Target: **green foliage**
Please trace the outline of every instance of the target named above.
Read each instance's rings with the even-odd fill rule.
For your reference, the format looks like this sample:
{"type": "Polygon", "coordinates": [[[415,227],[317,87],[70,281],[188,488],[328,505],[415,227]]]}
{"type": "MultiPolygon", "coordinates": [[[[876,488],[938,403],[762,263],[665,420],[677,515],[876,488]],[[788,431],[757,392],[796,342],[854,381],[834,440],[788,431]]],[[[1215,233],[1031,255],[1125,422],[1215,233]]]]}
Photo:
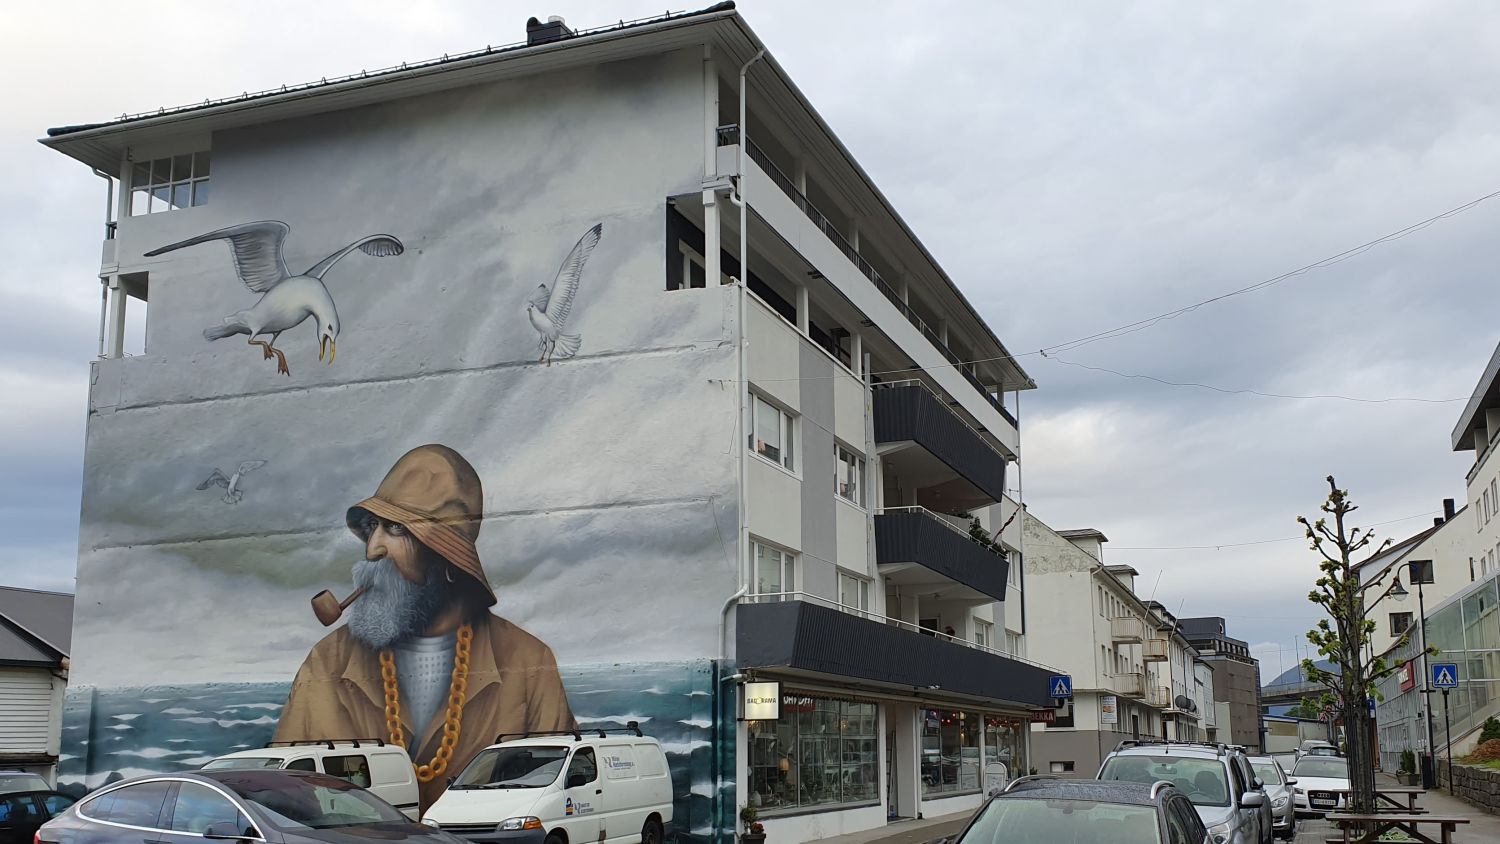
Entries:
{"type": "Polygon", "coordinates": [[[1410,748],[1402,749],[1400,756],[1399,771],[1402,773],[1414,773],[1416,769],[1416,761],[1414,752],[1410,748]]]}
{"type": "Polygon", "coordinates": [[[1323,712],[1323,705],[1320,700],[1309,697],[1303,697],[1297,706],[1288,711],[1289,716],[1312,720],[1317,720],[1323,712]]]}
{"type": "Polygon", "coordinates": [[[1493,716],[1486,719],[1483,724],[1479,738],[1479,743],[1483,743],[1490,740],[1496,739],[1500,739],[1500,720],[1493,716]]]}

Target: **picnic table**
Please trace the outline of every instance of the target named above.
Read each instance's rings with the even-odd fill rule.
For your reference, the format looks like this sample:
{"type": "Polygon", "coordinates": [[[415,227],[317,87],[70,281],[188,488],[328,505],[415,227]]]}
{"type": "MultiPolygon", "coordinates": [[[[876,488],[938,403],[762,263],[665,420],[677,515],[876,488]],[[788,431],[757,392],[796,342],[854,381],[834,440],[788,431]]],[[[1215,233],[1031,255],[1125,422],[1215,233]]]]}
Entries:
{"type": "MultiPolygon", "coordinates": [[[[1425,793],[1425,789],[1412,787],[1377,788],[1375,811],[1381,813],[1423,814],[1428,811],[1417,806],[1417,797],[1425,793]]],[[[1309,808],[1315,810],[1337,809],[1337,801],[1332,805],[1319,805],[1313,795],[1330,795],[1336,799],[1343,796],[1343,803],[1347,808],[1349,789],[1329,789],[1320,788],[1308,790],[1309,808]]]]}
{"type": "Polygon", "coordinates": [[[1429,844],[1452,844],[1454,832],[1458,824],[1466,824],[1470,822],[1468,818],[1456,816],[1437,816],[1429,814],[1399,814],[1383,812],[1370,814],[1330,813],[1325,818],[1342,829],[1343,837],[1327,839],[1327,844],[1374,844],[1382,834],[1393,829],[1400,830],[1415,840],[1429,844]],[[1422,831],[1423,826],[1428,828],[1428,833],[1437,834],[1437,839],[1422,831]],[[1363,831],[1357,831],[1355,827],[1364,827],[1363,831]]]}

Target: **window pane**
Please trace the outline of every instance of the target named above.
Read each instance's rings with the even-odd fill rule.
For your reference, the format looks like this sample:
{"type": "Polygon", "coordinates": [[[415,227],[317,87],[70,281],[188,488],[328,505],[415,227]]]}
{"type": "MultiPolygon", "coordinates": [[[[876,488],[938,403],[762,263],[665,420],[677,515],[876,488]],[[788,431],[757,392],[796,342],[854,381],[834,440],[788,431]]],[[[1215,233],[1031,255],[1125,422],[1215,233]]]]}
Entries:
{"type": "Polygon", "coordinates": [[[166,184],[171,181],[171,160],[165,158],[152,161],[152,175],[151,180],[152,184],[159,185],[166,184]]]}
{"type": "Polygon", "coordinates": [[[217,791],[198,783],[183,782],[179,791],[172,816],[171,830],[202,835],[212,824],[222,824],[231,826],[238,831],[243,831],[248,824],[232,803],[217,791]]]}
{"type": "Polygon", "coordinates": [[[794,455],[793,442],[793,427],[792,418],[785,414],[780,414],[782,425],[782,462],[786,469],[793,469],[794,465],[793,459],[794,455]]]}
{"type": "Polygon", "coordinates": [[[780,552],[762,545],[755,544],[756,591],[760,594],[776,594],[784,591],[781,576],[781,556],[780,552]]]}
{"type": "Polygon", "coordinates": [[[152,827],[156,824],[170,784],[166,782],[149,782],[117,789],[92,802],[85,809],[85,813],[98,819],[135,826],[152,827]],[[100,807],[97,812],[91,808],[96,805],[100,807]]]}
{"type": "Polygon", "coordinates": [[[367,758],[362,754],[353,755],[333,756],[325,757],[323,761],[325,772],[332,776],[344,779],[358,786],[368,788],[372,782],[367,758]]]}
{"type": "Polygon", "coordinates": [[[185,181],[191,179],[193,174],[192,170],[193,158],[191,154],[176,156],[173,160],[173,168],[172,181],[185,181]]]}
{"type": "Polygon", "coordinates": [[[152,192],[151,213],[158,213],[170,210],[171,190],[170,186],[164,185],[152,187],[152,192]]]}
{"type": "Polygon", "coordinates": [[[782,585],[783,591],[787,592],[791,592],[795,591],[795,581],[794,562],[793,557],[789,554],[781,555],[783,568],[782,585]]]}
{"type": "Polygon", "coordinates": [[[150,194],[145,188],[132,190],[129,212],[130,216],[144,215],[149,213],[149,206],[150,194]]]}
{"type": "Polygon", "coordinates": [[[192,206],[191,193],[192,185],[188,183],[175,184],[172,188],[172,197],[171,202],[174,207],[180,209],[192,206]]]}
{"type": "Polygon", "coordinates": [[[192,203],[193,206],[200,206],[206,204],[209,194],[209,181],[205,179],[200,179],[194,183],[194,189],[192,203]]]}
{"type": "Polygon", "coordinates": [[[144,162],[137,162],[132,165],[131,172],[131,187],[145,188],[150,182],[150,169],[151,163],[148,161],[144,162]]]}
{"type": "Polygon", "coordinates": [[[776,408],[757,397],[754,400],[754,449],[756,453],[779,462],[781,457],[779,429],[782,413],[776,408]]]}
{"type": "Polygon", "coordinates": [[[210,175],[210,155],[207,151],[194,153],[194,171],[195,177],[200,178],[210,175]]]}

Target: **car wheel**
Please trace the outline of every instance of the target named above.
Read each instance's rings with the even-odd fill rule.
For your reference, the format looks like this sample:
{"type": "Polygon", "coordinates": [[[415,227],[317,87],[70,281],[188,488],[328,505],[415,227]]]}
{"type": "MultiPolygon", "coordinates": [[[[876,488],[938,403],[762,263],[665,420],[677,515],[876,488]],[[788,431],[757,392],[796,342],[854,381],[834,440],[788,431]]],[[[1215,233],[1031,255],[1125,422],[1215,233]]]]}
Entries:
{"type": "Polygon", "coordinates": [[[548,834],[544,841],[544,844],[566,844],[566,839],[562,834],[553,832],[555,833],[548,834]]]}
{"type": "Polygon", "coordinates": [[[654,818],[648,819],[643,828],[641,838],[642,844],[660,844],[663,840],[663,831],[661,822],[654,818]]]}

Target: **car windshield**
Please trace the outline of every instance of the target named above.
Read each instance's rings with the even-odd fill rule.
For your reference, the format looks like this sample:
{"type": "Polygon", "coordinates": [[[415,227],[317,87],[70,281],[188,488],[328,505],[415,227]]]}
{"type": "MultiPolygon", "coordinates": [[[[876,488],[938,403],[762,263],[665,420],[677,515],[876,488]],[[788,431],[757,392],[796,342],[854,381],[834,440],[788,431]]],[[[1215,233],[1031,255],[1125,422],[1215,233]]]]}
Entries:
{"type": "Polygon", "coordinates": [[[406,816],[374,795],[343,780],[324,775],[299,775],[280,772],[247,772],[243,774],[218,775],[218,781],[261,809],[274,825],[284,830],[323,829],[385,823],[411,823],[406,816]]]}
{"type": "Polygon", "coordinates": [[[45,790],[49,789],[47,782],[40,775],[29,773],[21,773],[0,773],[0,793],[8,793],[24,791],[45,790]]]}
{"type": "Polygon", "coordinates": [[[558,778],[568,757],[569,749],[564,746],[545,746],[530,745],[490,748],[477,755],[455,780],[452,789],[503,788],[540,788],[551,784],[558,778]]]}
{"type": "Polygon", "coordinates": [[[280,768],[285,760],[277,757],[226,757],[212,760],[202,766],[202,770],[231,769],[272,768],[280,768]]]}
{"type": "Polygon", "coordinates": [[[1315,777],[1348,779],[1347,761],[1341,758],[1314,756],[1307,756],[1299,760],[1293,771],[1293,776],[1306,777],[1315,777]]]}
{"type": "Polygon", "coordinates": [[[1068,799],[1048,799],[1015,797],[992,800],[955,844],[1028,844],[1032,842],[1108,842],[1112,844],[1160,844],[1161,839],[1155,807],[1068,799]]]}
{"type": "Polygon", "coordinates": [[[1318,756],[1338,756],[1338,749],[1331,747],[1313,747],[1307,751],[1307,755],[1318,756]]]}
{"type": "Polygon", "coordinates": [[[1252,765],[1255,774],[1264,784],[1269,785],[1281,784],[1283,781],[1280,767],[1275,762],[1253,762],[1252,765]]]}
{"type": "Polygon", "coordinates": [[[1106,762],[1098,778],[1108,780],[1121,780],[1150,784],[1160,781],[1171,782],[1196,805],[1221,807],[1229,805],[1229,790],[1224,763],[1220,760],[1169,756],[1126,755],[1110,757],[1106,762]]]}

